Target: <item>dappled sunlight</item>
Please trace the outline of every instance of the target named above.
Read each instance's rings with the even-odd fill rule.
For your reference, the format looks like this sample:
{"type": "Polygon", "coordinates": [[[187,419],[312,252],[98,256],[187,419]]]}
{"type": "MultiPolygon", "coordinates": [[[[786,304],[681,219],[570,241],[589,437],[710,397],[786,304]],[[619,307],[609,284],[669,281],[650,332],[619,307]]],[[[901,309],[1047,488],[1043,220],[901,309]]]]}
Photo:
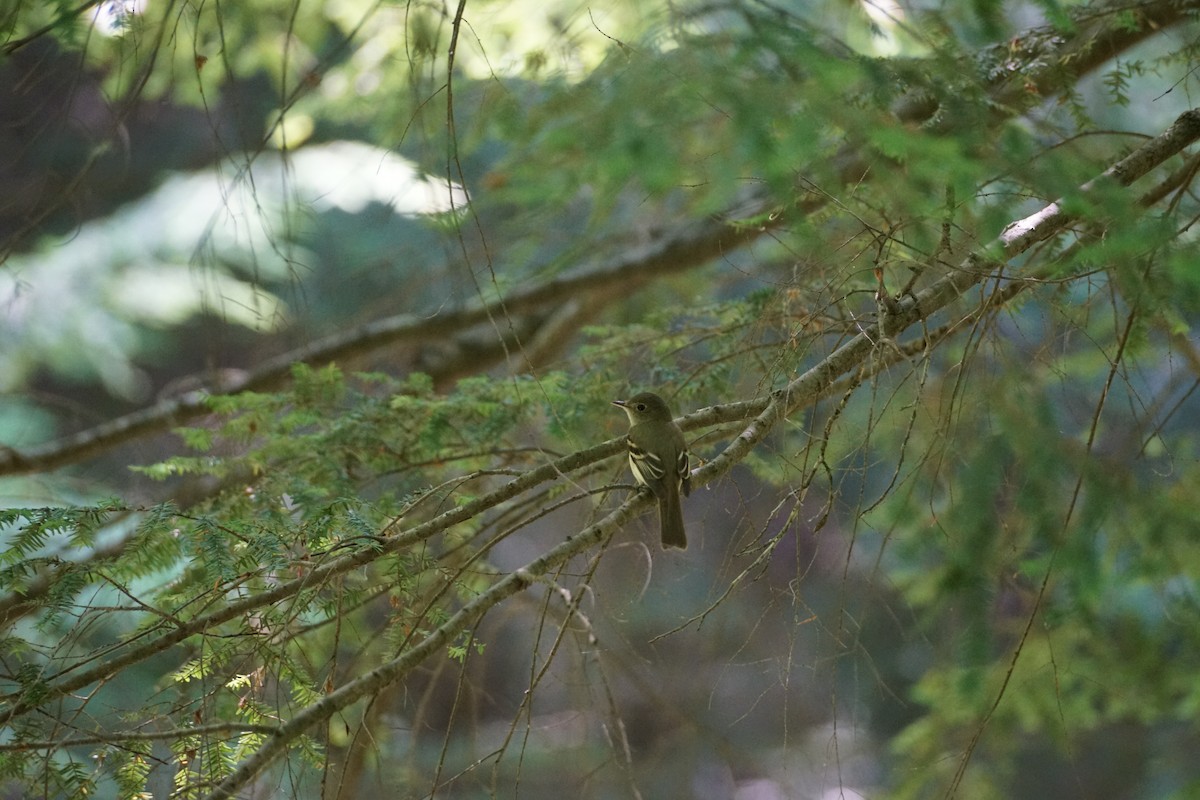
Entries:
{"type": "Polygon", "coordinates": [[[407,217],[448,213],[466,206],[466,194],[456,185],[421,175],[407,159],[360,142],[337,141],[284,154],[269,151],[201,172],[171,175],[145,197],[116,209],[109,217],[87,221],[69,235],[42,242],[37,251],[10,257],[0,279],[0,328],[8,329],[8,341],[22,343],[0,352],[0,386],[10,390],[20,385],[40,361],[65,375],[99,375],[110,390],[119,396],[140,397],[145,390],[136,365],[136,326],[173,326],[201,313],[259,332],[277,331],[289,323],[288,308],[269,284],[286,283],[295,270],[305,271],[312,256],[295,240],[314,215],[334,210],[357,214],[373,204],[407,217]]]}

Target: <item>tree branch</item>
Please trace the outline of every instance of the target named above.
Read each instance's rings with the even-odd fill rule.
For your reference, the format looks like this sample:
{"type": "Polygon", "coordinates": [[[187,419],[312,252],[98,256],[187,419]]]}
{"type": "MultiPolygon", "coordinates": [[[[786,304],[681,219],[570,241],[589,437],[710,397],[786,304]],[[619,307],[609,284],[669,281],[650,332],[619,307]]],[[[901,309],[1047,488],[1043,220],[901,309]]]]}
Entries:
{"type": "MultiPolygon", "coordinates": [[[[274,736],[247,759],[208,796],[209,800],[223,800],[234,796],[304,733],[346,707],[400,679],[479,620],[492,607],[530,586],[549,571],[616,532],[636,511],[650,506],[648,493],[640,493],[627,500],[605,518],[496,582],[415,646],[384,665],[328,694],[279,727],[274,736]]],[[[720,455],[692,474],[697,485],[708,483],[728,471],[766,437],[774,427],[800,407],[812,401],[838,377],[856,368],[876,344],[869,330],[837,350],[783,388],[775,392],[762,410],[720,455]]],[[[1085,195],[1103,179],[1111,179],[1126,186],[1200,138],[1200,109],[1184,112],[1166,132],[1105,171],[1101,177],[1080,187],[1085,195]]],[[[984,254],[972,253],[959,267],[918,294],[900,313],[915,322],[943,308],[993,271],[984,254]]],[[[1010,225],[997,242],[1010,259],[1033,245],[1063,230],[1073,218],[1054,202],[1034,215],[1010,225]]],[[[721,406],[688,417],[690,428],[700,419],[717,421],[731,413],[731,406],[721,406]]],[[[612,441],[589,452],[611,450],[612,441]]],[[[736,413],[744,413],[747,406],[741,405],[736,413]]]]}
{"type": "MultiPolygon", "coordinates": [[[[700,484],[706,483],[725,473],[745,457],[766,432],[797,409],[812,402],[838,377],[847,373],[863,360],[877,344],[881,333],[877,322],[775,393],[763,410],[721,455],[706,464],[692,478],[700,484]]],[[[1167,131],[1144,145],[1080,188],[1084,197],[1106,178],[1126,187],[1200,138],[1200,109],[1192,109],[1180,115],[1167,131]]],[[[945,307],[993,272],[997,265],[982,252],[972,252],[960,265],[913,297],[901,299],[899,311],[891,323],[899,331],[945,307]]],[[[1061,202],[1054,202],[1032,215],[1009,225],[996,242],[1006,258],[1011,258],[1063,230],[1074,218],[1063,210],[1061,202]]]]}
{"type": "MultiPolygon", "coordinates": [[[[184,640],[265,605],[274,604],[301,591],[366,564],[383,555],[401,551],[469,519],[540,484],[619,453],[623,439],[615,439],[540,466],[478,498],[384,539],[382,547],[361,550],[315,567],[301,577],[232,602],[210,615],[199,617],[141,643],[98,666],[70,675],[72,668],[48,679],[40,688],[37,703],[22,699],[19,692],[0,698],[8,707],[0,707],[0,725],[8,722],[49,699],[82,688],[184,640]]],[[[740,462],[777,423],[820,396],[837,378],[854,370],[876,345],[879,332],[877,323],[838,349],[774,394],[770,400],[718,406],[686,416],[683,421],[685,429],[742,419],[753,413],[758,414],[722,453],[695,472],[693,479],[698,485],[712,481],[740,462]]],[[[1165,133],[1148,142],[1080,189],[1084,196],[1104,178],[1126,186],[1200,138],[1200,109],[1183,113],[1165,133]]],[[[894,322],[900,329],[928,317],[953,301],[994,271],[996,264],[980,253],[971,253],[959,266],[912,298],[904,298],[894,322]]],[[[1073,220],[1057,202],[1009,226],[997,242],[1009,259],[1066,227],[1073,220]]]]}
{"type": "MultiPolygon", "coordinates": [[[[595,290],[610,293],[615,286],[627,291],[657,277],[685,271],[742,246],[764,234],[766,229],[747,226],[736,230],[708,219],[685,225],[664,238],[600,264],[588,265],[489,303],[475,302],[460,310],[429,317],[407,314],[367,322],[267,360],[247,374],[226,373],[226,379],[68,436],[23,449],[0,448],[0,476],[36,473],[80,462],[137,437],[178,425],[208,412],[207,396],[272,389],[287,381],[294,363],[322,364],[367,353],[384,346],[444,340],[498,316],[545,313],[559,303],[595,290]]],[[[1103,5],[1075,11],[1080,27],[1074,36],[1064,37],[1047,29],[985,52],[979,60],[1000,60],[1008,48],[1008,60],[1018,67],[1033,59],[1041,65],[1029,73],[1017,68],[999,70],[986,82],[996,118],[1008,118],[1057,91],[1163,28],[1188,18],[1200,5],[1200,0],[1156,0],[1135,4],[1114,0],[1103,5]],[[1122,25],[1112,21],[1122,11],[1122,25]]],[[[925,122],[937,111],[937,100],[916,92],[893,110],[899,121],[925,122]]],[[[850,150],[835,157],[847,181],[861,181],[866,173],[865,163],[850,150]]],[[[819,197],[800,209],[804,213],[824,204],[827,198],[819,197]]]]}
{"type": "Polygon", "coordinates": [[[737,248],[763,233],[758,229],[736,229],[707,220],[681,227],[670,235],[609,260],[570,271],[488,303],[477,301],[458,311],[443,312],[431,317],[407,314],[371,321],[269,359],[247,374],[227,373],[224,380],[48,443],[22,449],[0,448],[0,476],[41,472],[79,462],[136,437],[175,426],[208,412],[208,396],[272,389],[289,379],[294,364],[323,364],[360,355],[384,346],[432,341],[441,342],[496,317],[540,313],[583,294],[599,291],[614,297],[613,287],[620,287],[626,293],[654,279],[693,268],[737,248]]]}

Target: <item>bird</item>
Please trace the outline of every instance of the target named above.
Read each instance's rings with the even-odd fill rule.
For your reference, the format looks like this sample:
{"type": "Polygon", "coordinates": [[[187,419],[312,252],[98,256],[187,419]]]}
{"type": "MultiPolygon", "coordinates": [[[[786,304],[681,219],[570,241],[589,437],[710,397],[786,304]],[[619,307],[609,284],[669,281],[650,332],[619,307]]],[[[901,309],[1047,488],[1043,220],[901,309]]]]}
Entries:
{"type": "Polygon", "coordinates": [[[662,545],[664,549],[673,547],[686,550],[687,542],[682,516],[681,496],[690,494],[689,456],[682,431],[675,422],[666,401],[656,394],[644,391],[627,400],[616,400],[612,403],[626,412],[630,423],[627,439],[629,466],[637,483],[649,488],[657,499],[662,545]]]}

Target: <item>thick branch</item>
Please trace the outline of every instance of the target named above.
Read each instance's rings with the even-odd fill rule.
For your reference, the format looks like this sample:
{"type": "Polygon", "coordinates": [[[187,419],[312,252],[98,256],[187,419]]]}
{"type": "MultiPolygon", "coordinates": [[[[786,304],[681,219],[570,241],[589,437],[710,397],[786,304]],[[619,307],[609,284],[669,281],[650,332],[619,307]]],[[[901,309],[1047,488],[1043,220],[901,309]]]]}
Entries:
{"type": "MultiPolygon", "coordinates": [[[[1200,0],[1150,0],[1143,2],[1109,1],[1072,7],[1067,12],[1077,28],[1067,37],[1061,29],[1049,26],[1030,30],[1022,36],[984,49],[976,59],[975,69],[993,75],[985,84],[997,117],[1010,117],[1044,101],[1073,86],[1078,80],[1149,37],[1159,34],[1165,28],[1191,19],[1200,5],[1200,0]]],[[[904,98],[892,111],[903,121],[921,123],[930,119],[938,110],[938,99],[926,93],[914,93],[904,98]]]]}
{"type": "Polygon", "coordinates": [[[295,363],[320,365],[359,355],[384,346],[431,341],[441,341],[495,318],[506,318],[547,311],[560,304],[598,290],[610,293],[615,286],[627,293],[653,279],[694,268],[761,235],[759,230],[735,229],[706,220],[683,227],[666,238],[625,253],[608,261],[572,270],[489,303],[475,302],[460,310],[443,312],[431,317],[405,314],[365,323],[268,360],[249,373],[168,400],[80,432],[44,444],[22,449],[0,449],[0,476],[46,471],[81,461],[145,433],[162,430],[209,412],[207,396],[272,389],[287,380],[295,363]]]}

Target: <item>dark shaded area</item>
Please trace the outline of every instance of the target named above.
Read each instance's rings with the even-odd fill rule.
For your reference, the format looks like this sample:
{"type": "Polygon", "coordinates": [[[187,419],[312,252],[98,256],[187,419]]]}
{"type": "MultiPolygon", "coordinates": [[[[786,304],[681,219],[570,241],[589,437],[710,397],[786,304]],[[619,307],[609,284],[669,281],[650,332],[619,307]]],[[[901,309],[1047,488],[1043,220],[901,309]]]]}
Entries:
{"type": "Polygon", "coordinates": [[[165,170],[200,168],[234,151],[260,146],[264,136],[266,112],[277,100],[266,77],[259,75],[223,85],[210,108],[197,108],[139,96],[127,101],[105,97],[101,85],[103,76],[85,70],[81,54],[63,49],[52,37],[41,37],[0,61],[0,237],[6,253],[29,249],[40,235],[66,234],[85,221],[103,216],[154,187],[165,170]]]}

